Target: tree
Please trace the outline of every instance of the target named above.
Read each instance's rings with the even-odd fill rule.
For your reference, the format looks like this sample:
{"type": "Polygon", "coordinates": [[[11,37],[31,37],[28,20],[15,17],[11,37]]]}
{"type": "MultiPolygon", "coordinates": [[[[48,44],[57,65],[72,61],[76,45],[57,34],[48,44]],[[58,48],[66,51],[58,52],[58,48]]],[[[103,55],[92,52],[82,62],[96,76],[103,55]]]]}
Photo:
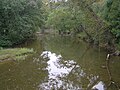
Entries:
{"type": "Polygon", "coordinates": [[[113,1],[115,0],[104,0],[100,3],[95,3],[94,6],[95,4],[94,9],[94,10],[99,16],[103,18],[103,20],[107,23],[109,30],[112,34],[113,37],[114,35],[114,39],[117,39],[115,41],[118,43],[120,43],[120,1],[118,0],[113,1]]]}
{"type": "Polygon", "coordinates": [[[0,0],[0,46],[9,46],[20,43],[29,38],[30,37],[32,37],[37,29],[41,26],[42,20],[42,14],[41,7],[42,3],[41,0],[0,0]]]}

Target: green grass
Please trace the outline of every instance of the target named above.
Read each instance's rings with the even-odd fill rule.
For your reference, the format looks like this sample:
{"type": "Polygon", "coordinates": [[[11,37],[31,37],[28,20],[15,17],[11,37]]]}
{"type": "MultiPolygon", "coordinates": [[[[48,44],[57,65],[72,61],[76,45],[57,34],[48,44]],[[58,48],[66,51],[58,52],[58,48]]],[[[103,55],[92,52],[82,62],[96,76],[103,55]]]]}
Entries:
{"type": "Polygon", "coordinates": [[[9,60],[24,60],[27,56],[28,54],[33,53],[33,49],[23,48],[12,48],[10,49],[1,49],[0,52],[0,61],[9,60]]]}

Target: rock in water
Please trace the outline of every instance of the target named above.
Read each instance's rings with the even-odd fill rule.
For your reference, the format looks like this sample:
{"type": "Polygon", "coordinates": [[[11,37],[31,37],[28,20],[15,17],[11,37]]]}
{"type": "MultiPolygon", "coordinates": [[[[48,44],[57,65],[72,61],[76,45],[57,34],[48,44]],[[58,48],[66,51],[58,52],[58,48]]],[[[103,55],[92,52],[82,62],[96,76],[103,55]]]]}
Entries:
{"type": "Polygon", "coordinates": [[[105,85],[101,80],[99,83],[92,87],[92,90],[106,90],[105,85]]]}

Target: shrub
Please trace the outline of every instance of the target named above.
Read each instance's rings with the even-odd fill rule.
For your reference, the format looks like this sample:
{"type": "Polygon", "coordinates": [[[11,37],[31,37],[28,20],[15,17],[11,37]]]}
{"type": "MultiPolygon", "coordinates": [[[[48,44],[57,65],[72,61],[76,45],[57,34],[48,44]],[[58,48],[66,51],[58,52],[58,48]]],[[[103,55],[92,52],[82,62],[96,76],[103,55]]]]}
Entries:
{"type": "Polygon", "coordinates": [[[41,0],[0,0],[0,46],[9,46],[23,42],[23,41],[32,36],[33,36],[38,27],[40,27],[40,26],[42,22],[42,13],[40,9],[41,9],[41,0]]]}

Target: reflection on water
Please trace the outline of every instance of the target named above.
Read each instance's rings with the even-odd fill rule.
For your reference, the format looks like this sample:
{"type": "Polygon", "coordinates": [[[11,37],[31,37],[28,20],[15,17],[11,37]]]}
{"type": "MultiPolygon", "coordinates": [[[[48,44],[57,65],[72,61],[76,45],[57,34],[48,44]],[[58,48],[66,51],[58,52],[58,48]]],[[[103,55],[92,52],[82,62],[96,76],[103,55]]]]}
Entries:
{"type": "MultiPolygon", "coordinates": [[[[65,90],[83,90],[82,84],[78,84],[74,85],[74,82],[69,80],[67,77],[68,77],[70,73],[75,75],[76,76],[76,80],[77,82],[77,78],[79,82],[82,77],[88,78],[87,79],[89,82],[88,87],[86,87],[86,89],[91,86],[94,82],[95,81],[100,77],[98,76],[86,76],[86,74],[77,63],[73,60],[66,60],[68,61],[63,60],[62,56],[61,55],[57,55],[54,53],[49,52],[51,51],[45,51],[40,55],[44,58],[42,59],[47,59],[48,61],[47,60],[47,65],[46,70],[48,70],[48,79],[39,86],[40,88],[40,90],[42,89],[43,90],[52,90],[52,89],[56,90],[60,89],[65,90]]],[[[100,82],[99,83],[92,88],[92,89],[105,90],[103,86],[103,84],[104,83],[100,82]]]]}
{"type": "Polygon", "coordinates": [[[91,89],[98,90],[105,90],[105,85],[101,80],[99,83],[92,87],[94,88],[91,89]]]}
{"type": "MultiPolygon", "coordinates": [[[[66,77],[74,68],[76,66],[76,62],[75,62],[72,60],[64,61],[62,64],[62,57],[61,55],[57,55],[54,53],[49,52],[51,51],[44,51],[41,55],[45,60],[47,57],[48,61],[47,63],[48,65],[46,69],[48,70],[48,80],[47,82],[40,85],[41,88],[45,90],[49,90],[53,89],[57,90],[58,88],[67,89],[71,89],[69,88],[74,89],[81,89],[78,87],[73,87],[71,82],[70,84],[70,80],[69,83],[65,84],[67,83],[63,80],[62,79],[66,77]]],[[[79,67],[78,65],[77,67],[79,67]]]]}
{"type": "Polygon", "coordinates": [[[69,74],[69,73],[74,67],[74,65],[71,65],[75,63],[74,61],[70,61],[66,63],[67,66],[62,65],[64,64],[60,64],[60,63],[62,56],[60,55],[57,56],[55,53],[51,53],[50,51],[46,51],[44,52],[40,55],[44,57],[42,58],[47,58],[50,60],[47,62],[48,66],[46,69],[49,71],[49,79],[56,79],[58,77],[64,77],[64,76],[69,74]],[[67,67],[68,66],[70,67],[67,67]]]}

